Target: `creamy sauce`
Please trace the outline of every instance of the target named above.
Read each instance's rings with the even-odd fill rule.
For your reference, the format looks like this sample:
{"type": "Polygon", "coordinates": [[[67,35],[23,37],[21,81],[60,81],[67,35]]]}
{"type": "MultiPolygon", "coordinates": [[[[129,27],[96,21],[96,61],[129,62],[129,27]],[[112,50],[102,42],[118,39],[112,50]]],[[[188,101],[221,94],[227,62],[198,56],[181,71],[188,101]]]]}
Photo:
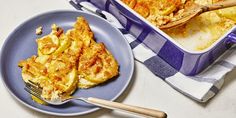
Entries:
{"type": "MultiPolygon", "coordinates": [[[[226,9],[208,12],[202,14],[189,21],[188,23],[183,26],[176,28],[170,29],[163,32],[165,32],[184,47],[188,50],[193,51],[197,51],[206,49],[219,39],[236,24],[236,7],[232,7],[226,9]]],[[[204,5],[207,4],[211,4],[215,1],[209,0],[195,0],[196,3],[204,5]]]]}

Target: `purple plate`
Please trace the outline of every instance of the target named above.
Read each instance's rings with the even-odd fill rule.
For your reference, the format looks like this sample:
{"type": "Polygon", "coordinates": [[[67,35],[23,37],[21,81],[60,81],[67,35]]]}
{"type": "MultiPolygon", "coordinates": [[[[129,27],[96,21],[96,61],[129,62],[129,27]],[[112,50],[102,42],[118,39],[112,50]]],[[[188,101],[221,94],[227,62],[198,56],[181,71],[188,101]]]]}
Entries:
{"type": "Polygon", "coordinates": [[[20,60],[25,59],[29,57],[34,54],[37,55],[37,46],[35,40],[40,37],[35,34],[35,29],[40,26],[43,26],[43,35],[50,33],[51,28],[49,27],[54,23],[66,30],[72,27],[76,20],[76,17],[81,16],[85,17],[94,33],[97,42],[104,42],[106,46],[111,52],[117,60],[120,66],[119,71],[120,72],[119,76],[108,82],[99,86],[89,89],[80,89],[75,92],[73,96],[90,97],[95,97],[113,101],[117,98],[124,92],[128,85],[132,77],[133,72],[134,68],[134,60],[131,49],[128,43],[119,30],[115,28],[106,21],[101,18],[94,15],[83,12],[73,11],[53,11],[36,16],[28,20],[19,26],[9,35],[4,44],[2,48],[0,60],[0,67],[1,77],[6,87],[13,96],[22,103],[28,107],[40,112],[53,115],[64,116],[69,116],[80,115],[90,113],[99,109],[99,108],[93,105],[85,103],[81,101],[73,101],[63,105],[59,106],[52,106],[50,105],[46,106],[38,104],[33,101],[30,96],[24,89],[24,83],[21,76],[21,69],[17,65],[20,60]]]}

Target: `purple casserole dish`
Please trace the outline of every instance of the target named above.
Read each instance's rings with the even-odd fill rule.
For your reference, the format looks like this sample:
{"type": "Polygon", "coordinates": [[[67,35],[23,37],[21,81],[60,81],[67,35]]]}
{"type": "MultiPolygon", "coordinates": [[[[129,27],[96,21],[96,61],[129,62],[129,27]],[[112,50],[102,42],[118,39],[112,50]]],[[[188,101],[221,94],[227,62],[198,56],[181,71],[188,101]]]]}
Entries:
{"type": "Polygon", "coordinates": [[[195,75],[202,71],[206,68],[211,64],[236,42],[236,25],[223,36],[206,49],[201,51],[191,51],[187,50],[181,45],[172,38],[162,31],[153,25],[148,21],[140,15],[130,8],[123,3],[122,1],[118,0],[110,0],[110,1],[120,12],[123,15],[132,22],[133,22],[144,27],[149,30],[146,31],[155,31],[156,38],[151,40],[155,40],[155,42],[162,42],[155,45],[149,45],[144,41],[140,41],[144,44],[157,54],[164,60],[177,70],[186,75],[195,75]]]}

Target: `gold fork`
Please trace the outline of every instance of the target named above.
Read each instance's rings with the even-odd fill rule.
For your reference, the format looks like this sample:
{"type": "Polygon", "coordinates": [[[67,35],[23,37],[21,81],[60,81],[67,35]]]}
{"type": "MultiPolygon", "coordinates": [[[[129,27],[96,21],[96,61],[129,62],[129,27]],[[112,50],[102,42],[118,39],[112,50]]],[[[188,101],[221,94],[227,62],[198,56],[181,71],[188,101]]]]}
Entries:
{"type": "Polygon", "coordinates": [[[109,109],[125,111],[127,111],[131,113],[134,113],[151,117],[164,118],[168,117],[167,116],[167,114],[165,112],[153,109],[146,108],[130,105],[120,103],[116,102],[114,102],[102,99],[91,97],[86,98],[82,97],[74,97],[60,98],[52,100],[47,100],[41,97],[42,93],[42,88],[37,84],[31,81],[27,82],[25,82],[25,88],[24,88],[27,92],[36,97],[44,101],[49,104],[54,105],[61,105],[66,103],[72,100],[81,100],[87,103],[88,103],[101,107],[109,109]]]}

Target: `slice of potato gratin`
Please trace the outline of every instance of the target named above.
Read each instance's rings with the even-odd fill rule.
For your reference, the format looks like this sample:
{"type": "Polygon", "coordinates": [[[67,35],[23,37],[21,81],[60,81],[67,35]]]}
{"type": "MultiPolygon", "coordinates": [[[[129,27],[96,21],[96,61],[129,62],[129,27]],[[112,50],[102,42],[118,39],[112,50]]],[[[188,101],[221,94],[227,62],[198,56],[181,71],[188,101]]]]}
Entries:
{"type": "MultiPolygon", "coordinates": [[[[54,24],[52,26],[52,32],[49,34],[41,38],[37,39],[38,51],[37,49],[38,55],[34,55],[27,59],[19,62],[18,66],[22,68],[22,77],[25,82],[31,81],[40,85],[43,89],[41,97],[49,100],[56,99],[63,96],[69,96],[78,88],[89,88],[104,82],[112,78],[118,74],[118,63],[109,51],[108,51],[103,43],[97,43],[95,42],[93,33],[90,28],[86,20],[82,17],[78,17],[76,22],[73,28],[64,33],[62,28],[59,27],[54,24]]],[[[36,102],[41,103],[34,97],[32,97],[36,102]]]]}

